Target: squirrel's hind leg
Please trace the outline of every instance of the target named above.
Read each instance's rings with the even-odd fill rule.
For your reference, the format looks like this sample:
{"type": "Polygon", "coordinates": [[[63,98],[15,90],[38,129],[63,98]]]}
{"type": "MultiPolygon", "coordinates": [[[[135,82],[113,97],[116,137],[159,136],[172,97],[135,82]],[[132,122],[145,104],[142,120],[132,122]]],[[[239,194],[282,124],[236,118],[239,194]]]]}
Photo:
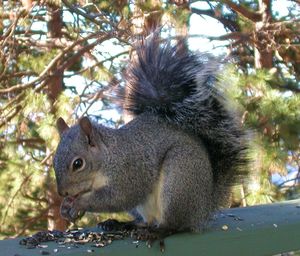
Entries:
{"type": "Polygon", "coordinates": [[[189,142],[194,145],[189,145],[189,143],[172,148],[165,159],[162,167],[162,171],[164,174],[164,181],[162,185],[160,197],[162,210],[162,218],[159,226],[163,227],[168,230],[176,230],[177,232],[186,231],[199,231],[202,225],[205,225],[210,216],[213,202],[212,198],[213,192],[213,175],[209,159],[205,149],[201,144],[189,142]]]}

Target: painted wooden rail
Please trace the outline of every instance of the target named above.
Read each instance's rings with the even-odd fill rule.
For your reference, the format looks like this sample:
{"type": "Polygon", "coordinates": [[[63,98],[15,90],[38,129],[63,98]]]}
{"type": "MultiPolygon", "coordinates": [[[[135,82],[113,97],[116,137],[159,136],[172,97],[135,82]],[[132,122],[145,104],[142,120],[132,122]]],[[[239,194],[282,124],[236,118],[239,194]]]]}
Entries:
{"type": "Polygon", "coordinates": [[[187,256],[216,255],[245,256],[274,255],[286,252],[296,251],[295,255],[299,255],[300,245],[300,200],[293,200],[280,203],[242,208],[228,209],[222,211],[210,225],[207,231],[200,234],[195,234],[187,233],[174,235],[165,239],[165,253],[160,252],[159,243],[154,243],[152,247],[148,248],[145,243],[139,241],[139,247],[130,239],[115,241],[111,244],[102,248],[97,248],[93,247],[89,244],[81,245],[77,248],[58,248],[57,243],[53,242],[44,243],[49,247],[42,249],[27,249],[19,244],[20,239],[9,239],[0,241],[0,256],[22,256],[49,255],[55,255],[59,256],[66,255],[80,256],[85,255],[104,255],[108,256],[121,255],[180,255],[187,256]]]}

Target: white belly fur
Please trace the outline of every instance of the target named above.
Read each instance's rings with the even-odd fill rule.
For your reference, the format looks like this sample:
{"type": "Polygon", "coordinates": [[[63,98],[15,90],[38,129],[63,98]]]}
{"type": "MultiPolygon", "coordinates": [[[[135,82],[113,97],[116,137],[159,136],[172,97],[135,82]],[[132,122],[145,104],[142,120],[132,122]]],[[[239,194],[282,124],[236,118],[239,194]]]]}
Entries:
{"type": "Polygon", "coordinates": [[[148,197],[145,203],[137,207],[138,212],[141,214],[145,222],[151,225],[155,224],[159,224],[162,223],[163,217],[162,198],[161,196],[164,179],[164,175],[162,171],[159,178],[159,180],[153,191],[148,197]]]}

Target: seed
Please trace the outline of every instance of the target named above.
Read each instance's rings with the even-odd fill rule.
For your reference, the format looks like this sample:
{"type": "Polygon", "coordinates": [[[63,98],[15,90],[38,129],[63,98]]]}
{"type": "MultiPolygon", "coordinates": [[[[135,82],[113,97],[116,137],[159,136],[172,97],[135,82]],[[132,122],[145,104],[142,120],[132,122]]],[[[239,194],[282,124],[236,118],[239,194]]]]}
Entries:
{"type": "Polygon", "coordinates": [[[223,231],[226,231],[230,228],[226,225],[223,225],[222,228],[223,231]]]}
{"type": "Polygon", "coordinates": [[[233,220],[241,221],[245,220],[237,216],[233,218],[235,219],[233,220]]]}
{"type": "Polygon", "coordinates": [[[47,245],[40,244],[39,243],[38,248],[47,248],[49,246],[47,245]]]}
{"type": "Polygon", "coordinates": [[[104,247],[106,245],[102,242],[98,243],[97,243],[92,246],[96,247],[104,247]]]}

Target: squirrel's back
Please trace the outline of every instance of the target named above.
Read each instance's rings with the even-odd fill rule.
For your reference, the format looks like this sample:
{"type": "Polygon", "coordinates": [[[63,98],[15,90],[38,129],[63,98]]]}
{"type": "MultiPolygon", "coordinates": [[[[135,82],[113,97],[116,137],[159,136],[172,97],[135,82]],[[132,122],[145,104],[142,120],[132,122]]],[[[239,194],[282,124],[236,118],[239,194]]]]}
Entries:
{"type": "Polygon", "coordinates": [[[194,53],[186,49],[184,42],[180,41],[172,46],[171,41],[163,42],[153,35],[151,38],[143,41],[136,49],[136,56],[128,68],[126,74],[127,92],[125,102],[125,109],[135,116],[144,113],[150,113],[159,116],[169,122],[176,125],[188,133],[202,140],[208,152],[213,172],[216,206],[224,203],[229,190],[229,186],[236,182],[238,177],[247,170],[246,143],[246,135],[234,113],[227,108],[227,101],[218,85],[218,75],[220,68],[220,62],[210,55],[194,53]]]}

